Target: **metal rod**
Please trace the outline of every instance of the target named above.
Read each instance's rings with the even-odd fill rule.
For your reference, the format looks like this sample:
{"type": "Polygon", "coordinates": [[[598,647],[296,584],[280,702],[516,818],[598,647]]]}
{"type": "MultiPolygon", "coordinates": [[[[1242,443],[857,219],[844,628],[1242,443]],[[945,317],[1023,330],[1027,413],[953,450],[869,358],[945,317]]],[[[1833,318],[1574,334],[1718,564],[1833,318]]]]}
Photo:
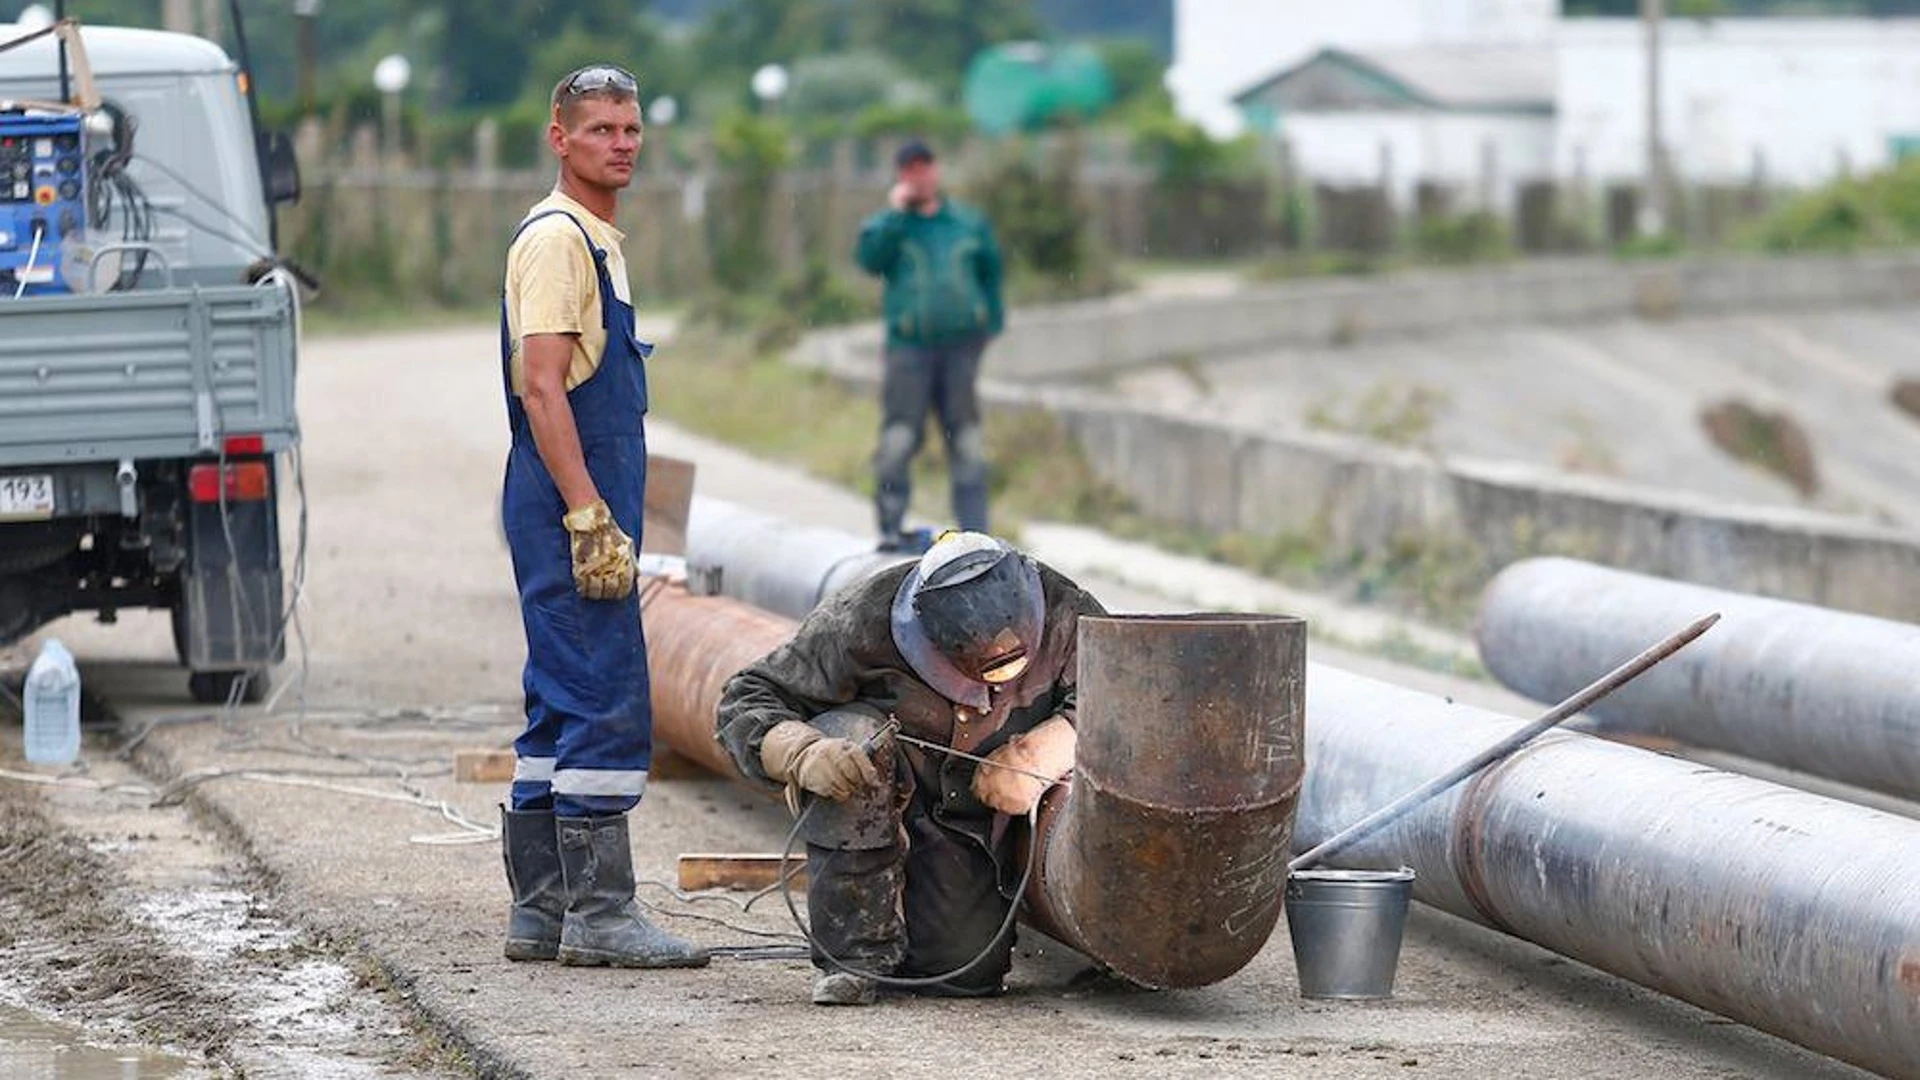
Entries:
{"type": "Polygon", "coordinates": [[[1508,756],[1567,719],[1578,714],[1699,638],[1721,618],[1716,612],[1699,618],[1570,696],[1530,724],[1489,747],[1447,773],[1428,782],[1292,859],[1288,865],[1289,872],[1306,868],[1355,843],[1483,769],[1508,756]]]}
{"type": "Polygon", "coordinates": [[[1920,800],[1920,626],[1667,580],[1557,557],[1519,562],[1499,575],[1484,593],[1476,634],[1485,666],[1498,681],[1535,700],[1553,701],[1599,665],[1690,612],[1718,609],[1726,618],[1710,638],[1590,712],[1600,732],[1646,735],[1731,754],[1911,800],[1920,800]]]}

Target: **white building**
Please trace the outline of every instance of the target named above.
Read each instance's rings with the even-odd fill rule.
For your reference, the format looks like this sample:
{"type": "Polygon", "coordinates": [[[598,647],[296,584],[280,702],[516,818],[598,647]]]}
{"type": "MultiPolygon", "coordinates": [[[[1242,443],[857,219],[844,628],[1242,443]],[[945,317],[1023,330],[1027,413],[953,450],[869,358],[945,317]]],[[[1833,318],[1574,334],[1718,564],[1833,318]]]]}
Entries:
{"type": "MultiPolygon", "coordinates": [[[[1769,182],[1803,185],[1825,182],[1843,168],[1866,172],[1884,166],[1920,146],[1920,18],[1670,20],[1663,29],[1662,132],[1677,175],[1698,182],[1738,182],[1752,177],[1757,167],[1769,182]]],[[[1588,174],[1605,179],[1636,177],[1644,172],[1646,128],[1645,50],[1642,29],[1632,20],[1563,20],[1557,33],[1556,161],[1560,175],[1570,175],[1583,162],[1588,174]]]]}
{"type": "Polygon", "coordinates": [[[1513,196],[1512,179],[1542,176],[1552,171],[1556,152],[1555,75],[1551,50],[1540,46],[1442,45],[1358,52],[1326,48],[1234,99],[1248,128],[1285,139],[1294,162],[1313,181],[1340,184],[1385,184],[1398,205],[1411,205],[1418,182],[1437,181],[1474,191],[1476,204],[1504,208],[1513,196]]]}
{"type": "MultiPolygon", "coordinates": [[[[1304,176],[1336,182],[1374,182],[1387,175],[1403,202],[1417,180],[1437,180],[1484,192],[1505,203],[1515,181],[1551,177],[1604,181],[1640,179],[1646,167],[1646,61],[1644,29],[1636,19],[1560,19],[1556,0],[1176,0],[1175,62],[1167,78],[1181,112],[1219,134],[1251,130],[1286,139],[1304,176]]],[[[1771,183],[1818,184],[1844,169],[1871,170],[1920,148],[1920,19],[1673,19],[1663,26],[1662,132],[1677,174],[1692,182],[1741,182],[1760,173],[1771,183]]]]}
{"type": "Polygon", "coordinates": [[[1547,45],[1551,40],[1560,0],[1175,0],[1174,59],[1166,81],[1182,114],[1201,123],[1218,136],[1242,131],[1242,119],[1231,101],[1236,95],[1329,47],[1356,50],[1414,49],[1442,45],[1547,45]]]}

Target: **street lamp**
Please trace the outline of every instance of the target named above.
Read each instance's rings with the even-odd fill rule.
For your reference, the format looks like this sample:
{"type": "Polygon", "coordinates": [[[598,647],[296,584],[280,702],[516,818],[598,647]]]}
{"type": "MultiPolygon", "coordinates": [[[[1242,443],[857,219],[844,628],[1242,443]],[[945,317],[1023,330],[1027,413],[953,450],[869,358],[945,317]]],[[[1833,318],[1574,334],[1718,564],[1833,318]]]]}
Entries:
{"type": "Polygon", "coordinates": [[[677,118],[677,101],[671,96],[664,95],[654,99],[648,106],[646,115],[648,123],[661,127],[671,126],[677,118]]]}
{"type": "Polygon", "coordinates": [[[763,108],[770,110],[776,107],[789,88],[790,78],[787,69],[780,64],[770,63],[762,66],[753,73],[750,84],[752,92],[762,103],[763,108]]]}
{"type": "Polygon", "coordinates": [[[45,4],[30,4],[22,10],[17,20],[17,25],[24,30],[44,29],[53,25],[55,19],[54,14],[45,4]]]}
{"type": "Polygon", "coordinates": [[[383,120],[387,159],[390,164],[397,161],[400,145],[401,97],[411,78],[411,63],[402,55],[390,54],[379,61],[374,68],[372,79],[374,86],[383,96],[383,120]]]}

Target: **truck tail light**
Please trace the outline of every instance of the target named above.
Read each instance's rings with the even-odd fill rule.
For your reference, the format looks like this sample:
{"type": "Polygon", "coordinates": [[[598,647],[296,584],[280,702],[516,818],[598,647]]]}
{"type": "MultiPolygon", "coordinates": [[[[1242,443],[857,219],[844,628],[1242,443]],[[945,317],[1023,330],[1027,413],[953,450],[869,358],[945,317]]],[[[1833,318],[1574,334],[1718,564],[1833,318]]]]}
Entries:
{"type": "Polygon", "coordinates": [[[265,454],[265,436],[257,435],[228,436],[224,442],[224,453],[230,457],[265,454]]]}
{"type": "Polygon", "coordinates": [[[245,502],[267,500],[271,491],[271,476],[268,464],[264,462],[244,462],[228,465],[224,468],[215,464],[194,465],[189,472],[189,486],[191,499],[197,503],[218,503],[224,499],[229,502],[245,502]]]}

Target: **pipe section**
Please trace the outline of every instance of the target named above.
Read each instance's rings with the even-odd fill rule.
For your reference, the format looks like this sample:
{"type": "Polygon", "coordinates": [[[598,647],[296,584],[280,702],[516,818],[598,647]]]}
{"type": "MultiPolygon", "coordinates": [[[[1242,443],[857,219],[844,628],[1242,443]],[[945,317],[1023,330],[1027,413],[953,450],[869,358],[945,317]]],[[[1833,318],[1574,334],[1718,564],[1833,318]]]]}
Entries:
{"type": "MultiPolygon", "coordinates": [[[[1415,868],[1415,898],[1832,1056],[1893,1076],[1920,1076],[1920,823],[1579,734],[1555,732],[1350,849],[1352,864],[1415,868]]],[[[1308,676],[1308,773],[1293,843],[1306,848],[1521,726],[1522,722],[1314,664],[1308,676]]]]}
{"type": "Polygon", "coordinates": [[[1040,825],[1040,875],[1028,892],[1029,921],[1139,985],[1190,988],[1221,981],[1245,966],[1265,946],[1279,915],[1287,873],[1285,859],[1303,774],[1305,622],[1286,616],[1194,615],[1084,618],[1080,621],[1077,728],[1079,733],[1074,772],[1064,807],[1050,806],[1040,825]]]}
{"type": "Polygon", "coordinates": [[[1691,585],[1559,558],[1526,560],[1506,569],[1489,585],[1482,602],[1477,635],[1483,662],[1502,683],[1536,700],[1554,701],[1667,629],[1709,610],[1725,615],[1713,633],[1590,711],[1602,730],[1656,735],[1903,797],[1920,800],[1920,626],[1691,585]]]}
{"type": "Polygon", "coordinates": [[[654,740],[724,777],[744,782],[731,758],[715,737],[718,703],[728,679],[790,638],[795,628],[794,620],[758,610],[731,599],[691,595],[683,586],[655,580],[647,583],[642,595],[642,620],[648,647],[654,740]]]}
{"type": "Polygon", "coordinates": [[[734,597],[758,608],[797,619],[802,617],[825,597],[888,566],[911,560],[913,556],[875,552],[873,541],[836,530],[801,526],[718,499],[693,498],[686,547],[690,580],[705,582],[712,593],[734,597]]]}

